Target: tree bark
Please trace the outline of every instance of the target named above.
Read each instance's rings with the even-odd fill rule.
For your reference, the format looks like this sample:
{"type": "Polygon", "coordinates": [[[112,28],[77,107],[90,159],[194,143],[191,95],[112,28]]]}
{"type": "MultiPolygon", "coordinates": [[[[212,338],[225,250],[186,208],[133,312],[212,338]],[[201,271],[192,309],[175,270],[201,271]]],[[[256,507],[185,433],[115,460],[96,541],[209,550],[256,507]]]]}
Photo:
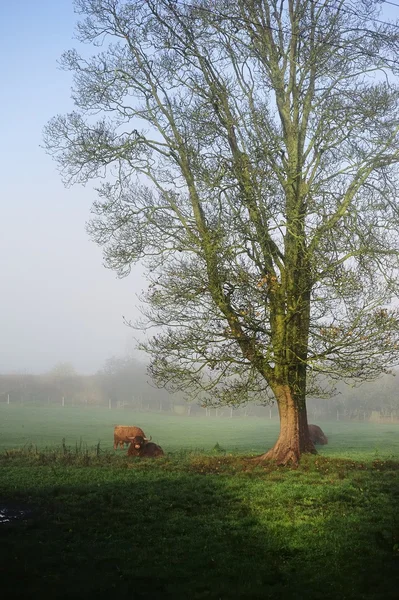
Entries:
{"type": "Polygon", "coordinates": [[[276,444],[266,453],[255,458],[259,461],[268,460],[274,460],[278,465],[294,464],[298,464],[300,458],[303,453],[311,453],[316,454],[317,452],[309,436],[307,414],[305,401],[295,397],[288,385],[280,385],[275,391],[278,404],[280,419],[280,433],[276,444]]]}

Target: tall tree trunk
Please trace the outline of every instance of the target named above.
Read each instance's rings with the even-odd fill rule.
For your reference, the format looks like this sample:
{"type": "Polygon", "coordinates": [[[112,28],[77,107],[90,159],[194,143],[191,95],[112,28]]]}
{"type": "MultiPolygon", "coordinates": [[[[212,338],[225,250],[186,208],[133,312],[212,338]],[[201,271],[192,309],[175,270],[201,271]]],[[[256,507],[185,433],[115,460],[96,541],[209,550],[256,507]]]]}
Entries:
{"type": "Polygon", "coordinates": [[[257,457],[257,460],[275,460],[277,464],[284,465],[291,463],[296,465],[299,461],[300,457],[303,453],[317,453],[314,445],[309,436],[306,406],[305,401],[296,398],[288,385],[279,385],[275,390],[279,410],[280,420],[280,433],[277,441],[273,448],[261,456],[257,457]]]}

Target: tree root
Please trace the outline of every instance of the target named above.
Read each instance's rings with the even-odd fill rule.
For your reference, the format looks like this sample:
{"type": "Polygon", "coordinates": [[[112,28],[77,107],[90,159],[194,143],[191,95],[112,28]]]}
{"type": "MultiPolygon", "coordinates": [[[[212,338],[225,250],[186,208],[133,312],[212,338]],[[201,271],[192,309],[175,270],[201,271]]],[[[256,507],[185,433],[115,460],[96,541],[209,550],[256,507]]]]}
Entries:
{"type": "Polygon", "coordinates": [[[296,466],[299,464],[301,456],[304,454],[317,454],[317,450],[313,447],[301,452],[298,450],[291,448],[279,448],[275,446],[265,453],[257,456],[250,459],[251,461],[259,464],[266,461],[271,461],[275,462],[279,466],[285,466],[287,465],[296,466]]]}

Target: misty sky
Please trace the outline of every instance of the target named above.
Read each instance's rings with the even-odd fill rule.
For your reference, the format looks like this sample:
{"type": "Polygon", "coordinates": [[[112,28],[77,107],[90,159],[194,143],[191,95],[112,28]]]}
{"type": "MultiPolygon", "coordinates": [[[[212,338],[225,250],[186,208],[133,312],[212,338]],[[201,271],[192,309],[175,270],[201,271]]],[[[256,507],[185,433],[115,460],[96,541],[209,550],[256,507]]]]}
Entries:
{"type": "MultiPolygon", "coordinates": [[[[81,372],[95,372],[109,356],[122,354],[134,348],[133,332],[123,325],[122,315],[132,319],[138,315],[136,294],[145,286],[138,267],[127,279],[117,280],[115,273],[103,268],[101,249],[90,241],[85,231],[95,193],[90,187],[64,188],[54,162],[41,148],[43,127],[52,116],[73,110],[73,104],[70,98],[71,74],[59,70],[57,64],[62,52],[78,45],[73,36],[76,20],[72,0],[0,0],[0,48],[1,78],[0,109],[1,131],[1,186],[0,191],[1,223],[0,246],[1,299],[0,322],[0,373],[11,371],[43,372],[60,362],[70,362],[81,372]]],[[[381,18],[399,17],[399,8],[386,5],[381,18]]]]}
{"type": "Polygon", "coordinates": [[[97,370],[110,355],[123,354],[134,347],[133,332],[123,325],[122,316],[137,317],[137,294],[145,285],[138,268],[128,279],[118,280],[115,273],[103,267],[101,249],[89,240],[84,228],[96,193],[88,186],[65,189],[53,161],[41,148],[43,127],[52,116],[72,110],[73,104],[70,98],[71,74],[59,70],[57,62],[63,51],[78,45],[73,35],[76,18],[71,0],[20,0],[6,2],[0,1],[0,52],[1,74],[0,112],[1,128],[1,182],[0,195],[1,217],[0,249],[1,297],[0,324],[0,373],[16,370],[38,372],[47,370],[60,361],[72,362],[77,370],[88,373],[97,370]]]}

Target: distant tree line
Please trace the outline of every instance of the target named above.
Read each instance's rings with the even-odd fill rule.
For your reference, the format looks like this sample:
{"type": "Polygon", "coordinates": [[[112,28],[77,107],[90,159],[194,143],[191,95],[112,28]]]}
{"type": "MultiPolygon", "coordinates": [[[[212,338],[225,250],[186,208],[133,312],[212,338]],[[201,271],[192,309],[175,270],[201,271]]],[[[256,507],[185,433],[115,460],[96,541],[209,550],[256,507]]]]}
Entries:
{"type": "Polygon", "coordinates": [[[0,403],[60,406],[87,406],[113,408],[128,408],[142,411],[175,412],[179,414],[205,414],[205,409],[201,408],[198,404],[188,405],[180,394],[170,394],[164,390],[155,387],[149,380],[146,370],[146,366],[135,359],[128,357],[112,357],[106,361],[104,365],[97,373],[90,375],[78,374],[70,363],[59,363],[47,373],[36,375],[20,372],[0,374],[0,403]]]}
{"type": "MultiPolygon", "coordinates": [[[[94,375],[83,375],[76,372],[72,365],[65,363],[59,363],[47,373],[36,375],[20,372],[16,373],[0,374],[0,403],[59,406],[119,408],[148,412],[172,413],[183,415],[216,417],[255,416],[267,418],[278,418],[278,411],[275,403],[264,405],[253,403],[242,406],[209,407],[198,398],[197,402],[186,403],[183,393],[171,394],[154,386],[148,376],[144,364],[130,357],[112,357],[106,361],[103,367],[94,375]]],[[[349,420],[387,422],[399,422],[399,402],[398,374],[385,375],[373,382],[354,387],[339,382],[334,396],[327,398],[308,398],[309,421],[313,422],[324,420],[349,420]]]]}
{"type": "Polygon", "coordinates": [[[78,374],[70,363],[59,363],[47,373],[36,375],[18,372],[19,373],[0,374],[0,403],[25,403],[77,406],[103,406],[109,408],[117,408],[130,407],[143,410],[170,410],[175,400],[166,392],[153,387],[148,381],[145,366],[134,359],[111,357],[97,373],[90,375],[78,374]]]}

